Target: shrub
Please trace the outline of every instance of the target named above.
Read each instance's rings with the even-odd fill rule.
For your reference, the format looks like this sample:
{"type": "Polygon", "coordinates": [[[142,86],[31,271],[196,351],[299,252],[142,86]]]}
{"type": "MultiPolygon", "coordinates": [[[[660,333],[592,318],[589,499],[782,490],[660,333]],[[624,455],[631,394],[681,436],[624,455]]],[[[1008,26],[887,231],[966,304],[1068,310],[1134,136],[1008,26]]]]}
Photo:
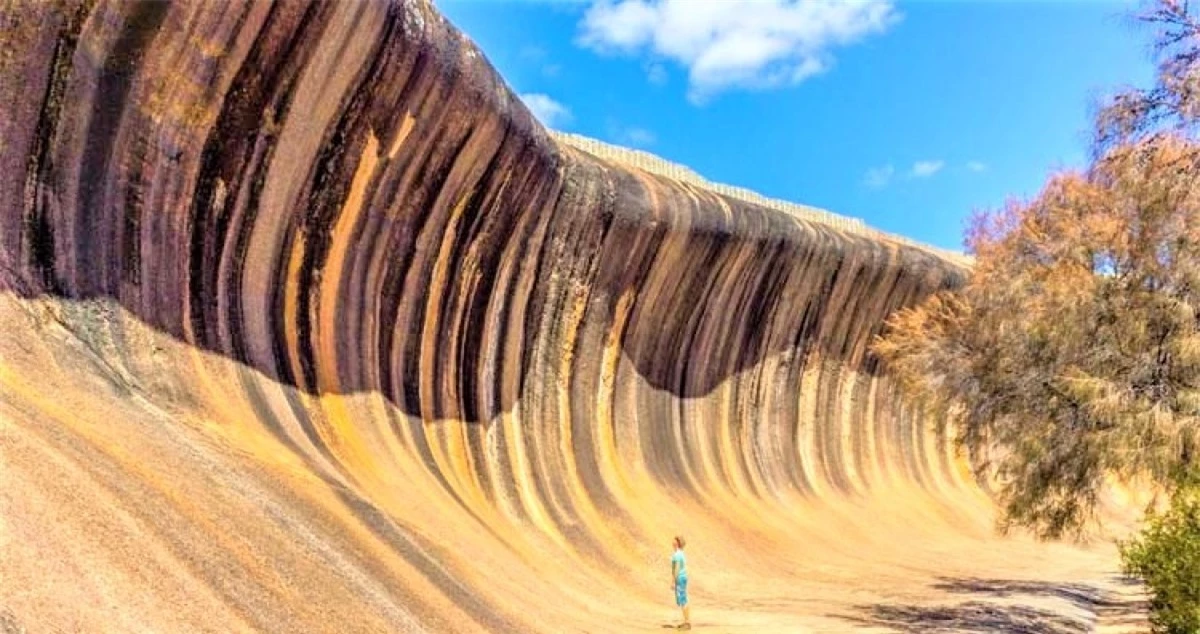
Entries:
{"type": "Polygon", "coordinates": [[[1200,491],[1195,486],[1176,491],[1168,508],[1160,512],[1149,512],[1144,528],[1136,537],[1119,545],[1125,573],[1137,577],[1145,582],[1151,594],[1150,619],[1154,632],[1162,634],[1200,634],[1200,491]]]}

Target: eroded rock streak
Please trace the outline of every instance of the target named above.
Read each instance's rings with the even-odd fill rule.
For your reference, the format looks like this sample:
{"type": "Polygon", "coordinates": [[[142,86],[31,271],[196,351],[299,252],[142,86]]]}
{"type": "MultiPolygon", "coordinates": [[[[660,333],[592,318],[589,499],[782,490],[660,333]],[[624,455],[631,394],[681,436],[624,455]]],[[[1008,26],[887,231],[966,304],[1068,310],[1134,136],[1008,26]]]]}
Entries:
{"type": "MultiPolygon", "coordinates": [[[[49,627],[154,631],[578,631],[655,629],[668,614],[666,549],[677,531],[691,535],[696,600],[731,629],[849,628],[806,600],[837,601],[867,565],[881,579],[954,568],[944,557],[989,539],[991,504],[947,446],[914,419],[867,347],[889,312],[961,281],[959,265],[934,253],[781,213],[592,156],[548,137],[473,46],[426,4],[410,2],[18,2],[0,13],[0,269],[8,334],[0,335],[0,436],[4,594],[16,617],[49,627]],[[898,535],[939,535],[898,548],[898,535]]],[[[1063,550],[1060,572],[1094,565],[1091,554],[1063,550]]],[[[1013,550],[960,563],[1006,563],[1013,550]]]]}

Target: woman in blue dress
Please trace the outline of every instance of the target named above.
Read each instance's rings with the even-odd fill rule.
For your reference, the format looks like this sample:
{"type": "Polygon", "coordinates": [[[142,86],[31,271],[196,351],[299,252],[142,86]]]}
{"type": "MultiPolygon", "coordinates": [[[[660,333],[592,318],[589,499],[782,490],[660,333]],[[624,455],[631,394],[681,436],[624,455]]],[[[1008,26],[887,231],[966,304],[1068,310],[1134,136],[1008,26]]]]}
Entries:
{"type": "Polygon", "coordinates": [[[687,585],[688,577],[684,552],[685,542],[683,536],[675,536],[674,541],[675,551],[671,558],[672,572],[672,587],[675,594],[676,604],[682,609],[683,621],[678,629],[687,630],[691,628],[687,592],[687,585]]]}

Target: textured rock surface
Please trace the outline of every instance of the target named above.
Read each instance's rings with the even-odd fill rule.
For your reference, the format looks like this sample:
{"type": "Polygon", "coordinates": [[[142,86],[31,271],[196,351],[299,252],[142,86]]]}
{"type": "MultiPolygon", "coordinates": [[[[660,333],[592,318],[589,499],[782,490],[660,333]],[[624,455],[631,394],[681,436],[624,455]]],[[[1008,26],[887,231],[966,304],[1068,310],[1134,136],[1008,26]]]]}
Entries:
{"type": "Polygon", "coordinates": [[[1106,614],[1098,593],[1112,585],[1113,552],[994,537],[992,503],[948,447],[911,414],[866,348],[888,312],[959,280],[962,270],[933,252],[803,219],[597,158],[547,136],[470,43],[424,3],[306,3],[18,2],[0,9],[0,513],[0,609],[6,627],[43,631],[656,631],[674,615],[667,583],[670,536],[688,535],[696,623],[716,631],[829,631],[855,629],[1077,631],[1106,614]]]}

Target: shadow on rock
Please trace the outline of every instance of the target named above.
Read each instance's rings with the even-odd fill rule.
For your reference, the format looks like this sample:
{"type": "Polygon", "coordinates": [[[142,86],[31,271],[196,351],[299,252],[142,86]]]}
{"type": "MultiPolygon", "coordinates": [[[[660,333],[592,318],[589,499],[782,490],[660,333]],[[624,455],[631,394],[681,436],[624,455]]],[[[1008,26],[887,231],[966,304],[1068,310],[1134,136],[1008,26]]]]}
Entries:
{"type": "Polygon", "coordinates": [[[950,606],[927,606],[882,604],[862,607],[862,615],[851,617],[847,619],[871,627],[888,627],[900,632],[922,633],[1003,632],[1018,634],[1075,634],[1089,631],[1091,625],[1086,621],[1069,617],[1042,609],[1018,605],[1008,606],[979,601],[972,601],[950,606]]]}
{"type": "Polygon", "coordinates": [[[25,634],[26,630],[19,622],[10,610],[6,609],[0,609],[0,634],[25,634]]]}
{"type": "MultiPolygon", "coordinates": [[[[946,593],[973,596],[971,600],[951,605],[909,605],[884,603],[857,607],[858,614],[846,618],[854,622],[873,627],[888,627],[901,632],[1009,632],[1029,634],[1066,634],[1091,631],[1099,620],[1109,624],[1125,624],[1144,623],[1148,603],[1139,597],[1129,597],[1112,593],[1094,585],[1079,583],[1059,583],[1029,580],[989,579],[973,577],[943,577],[930,587],[946,593]],[[1087,618],[1071,617],[1060,612],[1032,606],[994,601],[999,600],[1023,599],[1047,599],[1063,601],[1087,614],[1087,618]]],[[[1121,586],[1137,585],[1128,579],[1120,578],[1121,586]]]]}
{"type": "MultiPolygon", "coordinates": [[[[1149,604],[1140,598],[1115,594],[1092,585],[1080,583],[1061,583],[1027,580],[1004,580],[967,577],[944,577],[932,587],[944,591],[959,594],[985,595],[1004,598],[1018,596],[1029,596],[1050,597],[1067,601],[1080,608],[1091,612],[1101,618],[1140,617],[1146,613],[1149,604]]],[[[1140,585],[1137,581],[1123,576],[1114,579],[1119,585],[1130,588],[1140,585]]]]}

